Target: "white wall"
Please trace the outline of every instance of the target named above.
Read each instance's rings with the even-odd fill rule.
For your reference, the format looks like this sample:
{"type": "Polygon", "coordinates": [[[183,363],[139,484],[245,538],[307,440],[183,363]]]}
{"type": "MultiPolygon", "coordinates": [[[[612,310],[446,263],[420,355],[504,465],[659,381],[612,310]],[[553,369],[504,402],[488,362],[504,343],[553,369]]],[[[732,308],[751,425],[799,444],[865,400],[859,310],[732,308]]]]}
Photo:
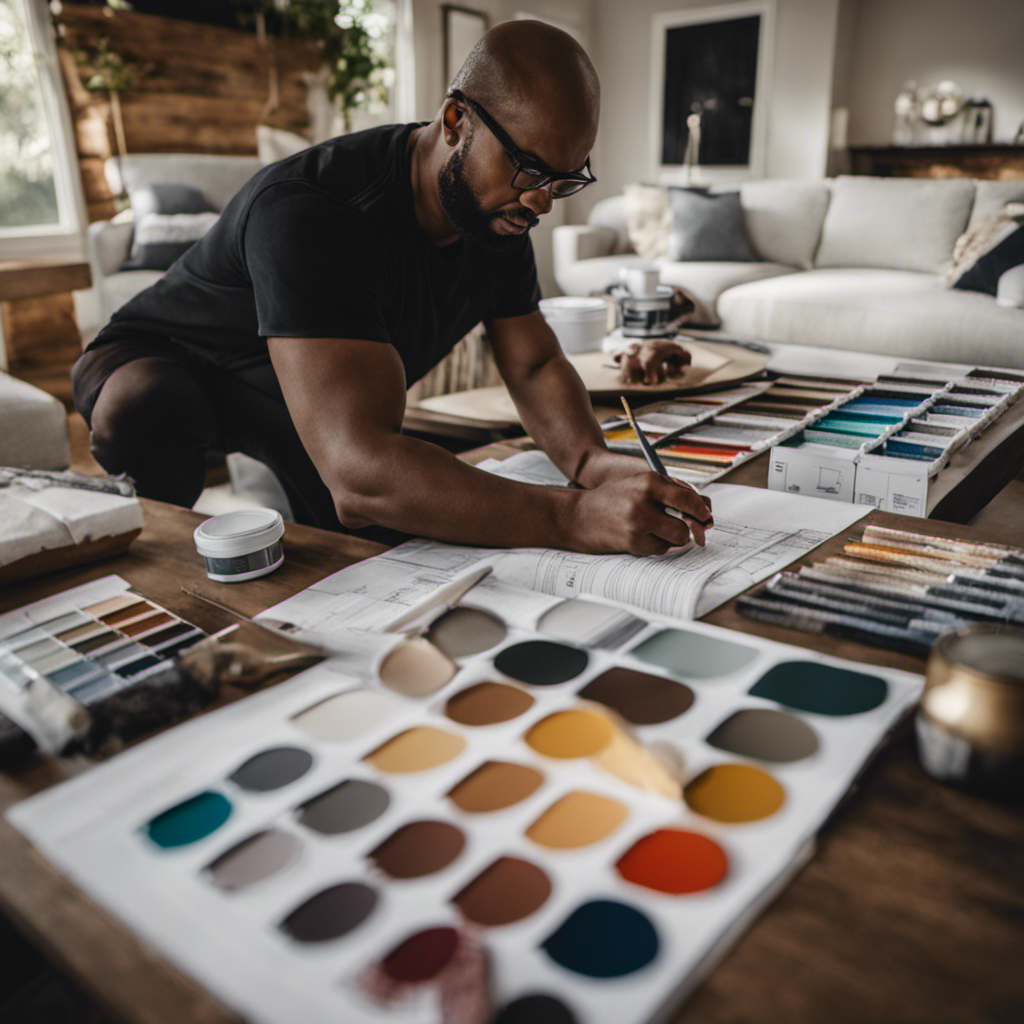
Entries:
{"type": "Polygon", "coordinates": [[[971,96],[988,98],[994,105],[994,141],[1011,141],[1024,115],[1024,1],[1012,0],[859,0],[856,11],[849,93],[851,144],[877,144],[890,142],[893,126],[893,102],[904,80],[915,80],[919,86],[931,86],[946,78],[956,81],[971,96]]]}
{"type": "MultiPolygon", "coordinates": [[[[594,0],[594,46],[592,52],[602,82],[603,110],[595,171],[600,183],[583,193],[589,202],[620,191],[627,182],[654,180],[648,111],[656,99],[651,94],[650,75],[652,16],[659,13],[716,6],[726,0],[594,0]]],[[[827,160],[829,117],[839,0],[776,0],[775,33],[772,78],[767,114],[766,176],[770,177],[813,178],[824,175],[827,160]]],[[[715,181],[713,168],[703,172],[704,180],[715,181]]]]}

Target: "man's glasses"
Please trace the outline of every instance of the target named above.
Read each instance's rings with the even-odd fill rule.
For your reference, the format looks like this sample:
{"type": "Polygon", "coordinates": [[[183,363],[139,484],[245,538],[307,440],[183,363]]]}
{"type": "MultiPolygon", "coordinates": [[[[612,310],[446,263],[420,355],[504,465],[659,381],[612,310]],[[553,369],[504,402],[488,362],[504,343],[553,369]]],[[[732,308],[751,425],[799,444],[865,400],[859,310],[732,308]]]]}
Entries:
{"type": "Polygon", "coordinates": [[[550,190],[553,198],[563,198],[576,193],[597,180],[590,172],[590,160],[589,155],[582,171],[574,172],[557,171],[547,165],[536,156],[528,155],[518,148],[507,133],[480,104],[464,95],[460,90],[451,90],[450,96],[470,107],[489,129],[509,156],[516,169],[510,186],[522,192],[551,186],[550,190]]]}

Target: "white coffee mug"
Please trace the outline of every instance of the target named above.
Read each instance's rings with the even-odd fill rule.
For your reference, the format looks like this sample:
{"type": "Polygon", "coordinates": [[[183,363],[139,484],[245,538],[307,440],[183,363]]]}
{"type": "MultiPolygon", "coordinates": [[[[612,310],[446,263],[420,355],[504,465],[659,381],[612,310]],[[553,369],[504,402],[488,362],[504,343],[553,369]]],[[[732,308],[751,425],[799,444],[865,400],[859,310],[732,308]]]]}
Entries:
{"type": "Polygon", "coordinates": [[[642,297],[657,295],[660,277],[660,273],[657,267],[630,268],[626,275],[626,284],[633,296],[642,297]]]}

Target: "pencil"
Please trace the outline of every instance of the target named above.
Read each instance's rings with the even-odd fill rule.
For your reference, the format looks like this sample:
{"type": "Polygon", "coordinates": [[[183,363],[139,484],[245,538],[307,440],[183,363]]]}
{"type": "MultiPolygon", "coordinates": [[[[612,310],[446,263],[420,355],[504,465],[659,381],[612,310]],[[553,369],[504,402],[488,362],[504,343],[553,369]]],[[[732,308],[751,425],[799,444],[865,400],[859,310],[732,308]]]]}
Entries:
{"type": "MultiPolygon", "coordinates": [[[[636,422],[632,410],[624,396],[621,399],[627,418],[637,437],[642,451],[650,469],[654,472],[668,479],[672,479],[667,472],[660,458],[636,422]]],[[[686,513],[682,513],[702,526],[707,526],[711,520],[701,520],[686,513]]]]}

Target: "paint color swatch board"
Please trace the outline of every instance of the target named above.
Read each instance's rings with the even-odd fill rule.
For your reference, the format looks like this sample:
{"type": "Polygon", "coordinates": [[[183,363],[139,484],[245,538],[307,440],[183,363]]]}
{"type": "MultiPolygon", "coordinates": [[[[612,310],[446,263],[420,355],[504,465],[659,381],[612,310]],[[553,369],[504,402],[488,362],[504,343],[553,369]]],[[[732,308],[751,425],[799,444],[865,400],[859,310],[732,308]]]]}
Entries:
{"type": "MultiPolygon", "coordinates": [[[[246,1018],[264,1024],[365,1024],[439,1021],[436,978],[444,975],[456,935],[484,950],[491,1000],[505,1021],[531,1021],[539,1003],[580,1024],[628,1024],[658,1018],[688,992],[807,857],[817,831],[877,746],[921,692],[920,677],[859,666],[697,623],[678,628],[610,604],[577,599],[551,602],[527,631],[468,598],[412,640],[393,633],[370,673],[351,677],[329,660],[291,681],[184,724],[13,808],[7,815],[62,871],[150,943],[246,1018]],[[431,643],[453,672],[409,672],[409,646],[431,643]],[[600,649],[579,641],[596,633],[605,639],[600,649]]],[[[520,595],[512,591],[494,605],[523,610],[520,595]]]]}
{"type": "MultiPolygon", "coordinates": [[[[639,412],[637,422],[674,476],[695,485],[708,484],[761,452],[793,436],[824,413],[858,392],[862,385],[853,379],[787,377],[712,394],[662,403],[639,412]]],[[[625,420],[613,419],[601,425],[610,449],[632,455],[642,455],[635,433],[625,420]]]]}
{"type": "Polygon", "coordinates": [[[204,632],[130,590],[128,582],[113,574],[0,616],[0,709],[21,726],[24,689],[35,676],[45,676],[53,685],[89,706],[166,668],[181,650],[205,638],[204,632]]]}

